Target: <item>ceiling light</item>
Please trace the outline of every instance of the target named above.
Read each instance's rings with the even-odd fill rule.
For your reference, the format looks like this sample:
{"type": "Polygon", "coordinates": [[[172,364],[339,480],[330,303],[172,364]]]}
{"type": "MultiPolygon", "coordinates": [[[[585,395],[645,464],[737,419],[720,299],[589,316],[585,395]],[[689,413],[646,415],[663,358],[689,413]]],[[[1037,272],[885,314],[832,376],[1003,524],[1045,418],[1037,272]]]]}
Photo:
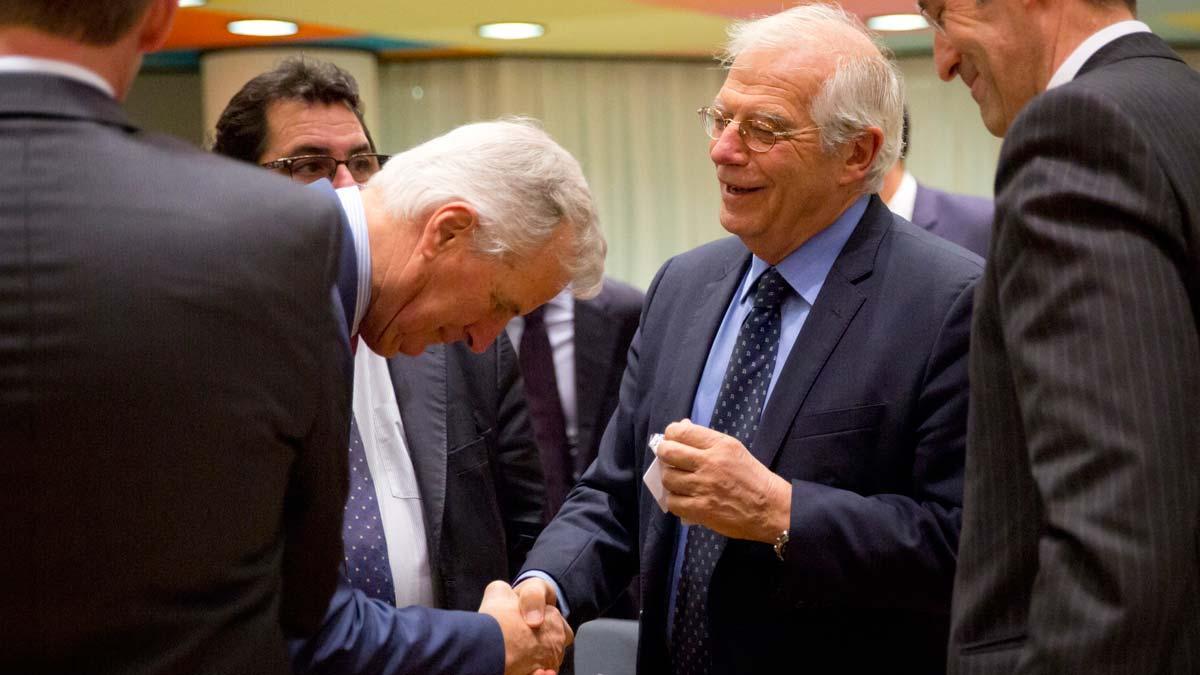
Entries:
{"type": "Polygon", "coordinates": [[[231,34],[264,37],[275,37],[293,35],[298,32],[298,25],[292,22],[275,20],[257,19],[230,21],[226,28],[231,34]]]}
{"type": "Polygon", "coordinates": [[[484,24],[478,27],[478,33],[482,38],[505,40],[515,40],[537,38],[544,34],[545,28],[542,24],[525,22],[501,22],[484,24]]]}
{"type": "Polygon", "coordinates": [[[198,7],[203,6],[207,4],[207,0],[178,0],[178,6],[181,8],[198,7]]]}
{"type": "Polygon", "coordinates": [[[930,26],[920,14],[907,13],[905,14],[893,14],[881,15],[868,18],[866,24],[870,29],[883,32],[898,32],[920,30],[930,26]]]}

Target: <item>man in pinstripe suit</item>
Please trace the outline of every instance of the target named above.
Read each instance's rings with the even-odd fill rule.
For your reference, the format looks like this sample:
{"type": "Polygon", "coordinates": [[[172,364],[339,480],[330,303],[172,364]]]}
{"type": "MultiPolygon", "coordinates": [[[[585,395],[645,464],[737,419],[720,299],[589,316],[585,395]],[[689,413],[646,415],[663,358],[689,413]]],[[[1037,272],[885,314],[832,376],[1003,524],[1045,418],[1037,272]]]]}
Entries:
{"type": "Polygon", "coordinates": [[[1134,0],[923,0],[922,8],[936,25],[935,62],[943,80],[959,75],[970,88],[990,132],[1006,136],[996,182],[996,219],[987,268],[978,290],[970,360],[971,400],[964,520],[952,613],[950,668],[958,673],[1200,673],[1200,564],[1197,547],[1200,512],[1200,355],[1200,134],[1193,121],[1200,104],[1200,76],[1134,17],[1134,0]]]}

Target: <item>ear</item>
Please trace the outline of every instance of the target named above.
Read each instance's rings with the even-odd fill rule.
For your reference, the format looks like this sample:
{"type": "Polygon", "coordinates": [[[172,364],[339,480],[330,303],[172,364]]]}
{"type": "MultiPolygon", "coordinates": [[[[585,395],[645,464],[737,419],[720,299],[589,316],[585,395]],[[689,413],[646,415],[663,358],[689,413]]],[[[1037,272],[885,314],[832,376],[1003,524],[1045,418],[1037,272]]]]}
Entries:
{"type": "Polygon", "coordinates": [[[838,185],[846,185],[860,181],[866,176],[883,145],[884,137],[882,130],[877,127],[869,127],[857,137],[843,146],[844,168],[838,185]]]}
{"type": "Polygon", "coordinates": [[[470,243],[479,225],[479,219],[475,208],[465,202],[458,201],[446,204],[436,209],[425,222],[417,248],[417,254],[430,259],[447,252],[462,249],[470,243]]]}
{"type": "Polygon", "coordinates": [[[138,46],[139,52],[144,53],[155,51],[163,45],[171,31],[174,17],[178,7],[178,0],[152,0],[148,5],[146,13],[138,30],[138,46]]]}

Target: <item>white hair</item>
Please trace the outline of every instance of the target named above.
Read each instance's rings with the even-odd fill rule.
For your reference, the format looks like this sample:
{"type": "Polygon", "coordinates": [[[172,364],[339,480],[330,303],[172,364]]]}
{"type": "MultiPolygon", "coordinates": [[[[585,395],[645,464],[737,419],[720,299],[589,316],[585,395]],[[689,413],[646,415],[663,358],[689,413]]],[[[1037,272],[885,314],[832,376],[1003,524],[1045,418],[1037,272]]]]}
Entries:
{"type": "Polygon", "coordinates": [[[560,225],[573,228],[573,247],[560,261],[570,277],[573,293],[581,298],[594,296],[602,284],[604,259],[607,247],[588,185],[578,162],[531,119],[508,118],[464,125],[391,158],[369,182],[370,188],[379,188],[385,208],[395,218],[407,223],[426,218],[441,206],[461,199],[476,209],[480,224],[473,241],[478,252],[522,264],[540,264],[531,256],[557,232],[560,225]]]}
{"type": "Polygon", "coordinates": [[[855,17],[836,5],[817,3],[797,6],[771,16],[736,23],[730,27],[727,42],[719,58],[729,67],[740,54],[751,51],[788,51],[806,48],[824,49],[830,26],[837,26],[855,31],[867,38],[875,47],[874,53],[863,55],[842,54],[838,59],[837,67],[810,102],[809,114],[820,129],[823,149],[828,153],[859,136],[870,127],[882,129],[884,141],[864,181],[864,193],[874,193],[880,189],[884,175],[899,157],[901,143],[903,106],[902,78],[889,50],[855,17]]]}

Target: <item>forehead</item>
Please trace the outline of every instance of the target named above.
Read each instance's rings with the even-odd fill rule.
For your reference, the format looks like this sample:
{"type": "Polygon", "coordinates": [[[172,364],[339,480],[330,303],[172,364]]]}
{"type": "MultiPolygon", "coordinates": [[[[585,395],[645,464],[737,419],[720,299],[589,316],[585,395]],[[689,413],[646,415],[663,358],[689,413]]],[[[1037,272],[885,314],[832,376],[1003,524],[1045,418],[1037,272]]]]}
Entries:
{"type": "Polygon", "coordinates": [[[337,156],[351,151],[366,149],[368,142],[362,126],[354,112],[344,104],[309,103],[304,101],[284,100],[271,103],[266,110],[267,136],[265,159],[273,159],[291,154],[299,148],[319,149],[337,156]]]}
{"type": "Polygon", "coordinates": [[[825,56],[806,50],[761,50],[744,53],[735,60],[716,99],[717,103],[727,109],[753,108],[755,112],[780,114],[792,118],[800,117],[808,110],[811,99],[819,90],[820,85],[832,71],[833,62],[825,56]]]}

